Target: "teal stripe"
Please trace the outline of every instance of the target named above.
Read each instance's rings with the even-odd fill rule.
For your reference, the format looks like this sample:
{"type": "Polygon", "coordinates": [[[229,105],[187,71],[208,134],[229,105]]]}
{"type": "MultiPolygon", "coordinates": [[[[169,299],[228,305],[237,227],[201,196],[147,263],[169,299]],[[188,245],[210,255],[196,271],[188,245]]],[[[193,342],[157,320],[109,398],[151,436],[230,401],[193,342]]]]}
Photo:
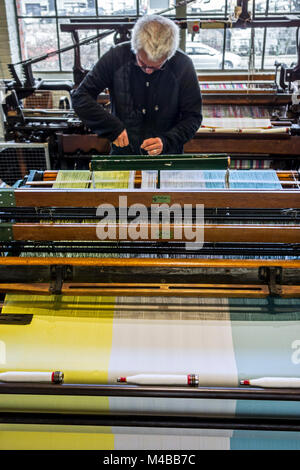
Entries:
{"type": "Polygon", "coordinates": [[[279,418],[283,416],[288,419],[291,418],[300,418],[300,402],[294,401],[283,401],[261,400],[237,400],[236,413],[239,417],[270,417],[279,418]]]}
{"type": "Polygon", "coordinates": [[[230,174],[229,178],[230,184],[230,188],[237,189],[271,189],[281,189],[282,187],[275,170],[230,170],[230,174]]]}
{"type": "MultiPolygon", "coordinates": [[[[232,339],[239,382],[242,379],[271,376],[295,377],[300,376],[300,309],[299,299],[279,299],[266,299],[229,299],[229,308],[232,327],[232,339]],[[238,307],[239,313],[235,311],[238,307]],[[257,311],[260,307],[261,311],[257,311]]],[[[247,401],[242,400],[237,401],[236,412],[237,416],[272,416],[277,415],[300,416],[300,405],[296,402],[275,402],[247,401]]]]}
{"type": "Polygon", "coordinates": [[[300,450],[300,433],[295,432],[267,431],[244,431],[240,430],[238,431],[234,431],[233,435],[230,440],[230,449],[233,450],[300,450]]]}
{"type": "Polygon", "coordinates": [[[225,179],[226,171],[220,170],[203,170],[203,174],[205,185],[206,188],[215,189],[224,189],[226,188],[225,183],[225,179]]]}
{"type": "Polygon", "coordinates": [[[300,299],[287,299],[272,297],[269,297],[260,299],[246,298],[230,298],[229,301],[230,317],[231,321],[249,321],[270,322],[289,321],[294,321],[296,322],[300,320],[300,299]]]}
{"type": "MultiPolygon", "coordinates": [[[[275,170],[229,170],[229,187],[232,189],[281,189],[282,187],[275,170]]],[[[206,188],[225,188],[225,176],[226,172],[222,170],[203,170],[203,174],[206,188]]]]}

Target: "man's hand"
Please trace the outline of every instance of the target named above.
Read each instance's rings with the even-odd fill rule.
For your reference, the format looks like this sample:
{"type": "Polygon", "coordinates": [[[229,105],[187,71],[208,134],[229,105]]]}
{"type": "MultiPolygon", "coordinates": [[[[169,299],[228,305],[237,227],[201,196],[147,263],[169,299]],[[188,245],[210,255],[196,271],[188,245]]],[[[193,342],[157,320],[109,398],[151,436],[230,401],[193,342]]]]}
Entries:
{"type": "Polygon", "coordinates": [[[163,149],[163,144],[161,139],[157,137],[158,138],[151,138],[144,140],[141,146],[141,148],[148,152],[149,155],[158,155],[162,153],[163,149]]]}
{"type": "Polygon", "coordinates": [[[129,141],[126,129],[124,129],[118,137],[113,142],[113,144],[119,147],[124,147],[129,145],[129,141]]]}

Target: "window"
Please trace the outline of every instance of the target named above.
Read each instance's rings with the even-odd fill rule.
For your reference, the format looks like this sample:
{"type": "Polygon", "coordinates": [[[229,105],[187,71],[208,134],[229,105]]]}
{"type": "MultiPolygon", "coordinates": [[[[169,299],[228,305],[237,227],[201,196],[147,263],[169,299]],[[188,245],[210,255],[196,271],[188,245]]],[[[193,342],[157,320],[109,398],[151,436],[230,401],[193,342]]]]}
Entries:
{"type": "MultiPolygon", "coordinates": [[[[188,53],[190,54],[196,68],[200,70],[219,68],[226,70],[230,69],[247,70],[249,65],[249,59],[250,51],[253,55],[255,68],[261,70],[274,70],[275,62],[284,63],[289,66],[297,62],[296,33],[296,28],[257,28],[253,29],[230,28],[226,29],[202,29],[193,37],[188,34],[187,39],[188,53]],[[217,60],[210,59],[199,47],[207,46],[213,48],[219,55],[217,60]],[[195,52],[198,45],[198,53],[195,52]],[[220,66],[220,54],[222,61],[220,66]]],[[[224,18],[233,13],[236,5],[236,0],[196,0],[187,7],[187,15],[203,18],[224,18]]],[[[300,0],[254,0],[249,0],[249,11],[251,12],[255,3],[255,10],[251,15],[258,18],[285,15],[293,13],[300,13],[300,0]]]]}
{"type": "MultiPolygon", "coordinates": [[[[133,16],[159,12],[174,4],[174,0],[14,0],[19,29],[19,41],[23,59],[42,55],[72,44],[71,34],[60,32],[60,24],[69,22],[71,18],[86,19],[105,16],[133,16]]],[[[186,50],[191,56],[196,68],[200,70],[248,70],[249,54],[253,54],[256,68],[261,70],[274,68],[275,61],[285,63],[289,66],[297,61],[296,38],[296,28],[256,28],[252,34],[250,29],[200,29],[200,33],[192,37],[186,32],[186,50]]],[[[187,15],[192,18],[224,18],[233,13],[237,0],[196,0],[187,5],[187,15]]],[[[300,13],[300,0],[249,0],[249,10],[255,5],[254,15],[258,18],[263,16],[276,17],[293,13],[300,13]]],[[[71,72],[73,66],[74,54],[72,50],[62,54],[53,56],[34,65],[32,69],[38,71],[71,72]]],[[[113,34],[100,41],[81,47],[81,56],[82,66],[86,69],[90,69],[97,60],[113,43],[113,34]]],[[[79,31],[80,40],[93,36],[96,31],[79,31]]],[[[176,11],[172,10],[167,14],[174,15],[176,11]]]]}
{"type": "MultiPolygon", "coordinates": [[[[146,10],[143,4],[143,0],[15,0],[15,6],[19,29],[19,37],[22,59],[39,56],[73,44],[70,33],[61,33],[59,24],[69,22],[71,18],[93,18],[108,15],[132,15],[143,14],[146,10]]],[[[72,50],[62,54],[54,56],[33,65],[33,71],[72,71],[74,54],[72,50]]],[[[113,42],[113,36],[104,39],[101,43],[97,42],[81,48],[82,67],[90,68],[104,51],[108,49],[113,42]]],[[[80,40],[96,35],[96,31],[79,31],[80,40]]]]}

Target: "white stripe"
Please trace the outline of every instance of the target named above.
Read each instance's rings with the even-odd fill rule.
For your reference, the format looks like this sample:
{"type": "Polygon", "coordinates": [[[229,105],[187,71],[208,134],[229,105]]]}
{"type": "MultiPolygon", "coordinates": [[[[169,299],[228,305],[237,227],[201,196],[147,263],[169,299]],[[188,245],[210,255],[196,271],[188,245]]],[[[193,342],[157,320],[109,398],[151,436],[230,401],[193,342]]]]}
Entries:
{"type": "MultiPolygon", "coordinates": [[[[180,304],[178,318],[170,318],[167,312],[153,315],[153,320],[149,314],[144,319],[140,317],[124,318],[120,315],[115,316],[113,324],[112,348],[108,374],[109,383],[116,383],[117,377],[144,373],[171,374],[182,374],[197,373],[200,377],[200,385],[211,386],[234,386],[238,384],[236,367],[229,314],[226,319],[217,321],[213,320],[197,320],[195,313],[189,320],[187,315],[180,315],[180,304]]],[[[216,305],[228,306],[227,299],[214,299],[216,305]]],[[[168,303],[178,303],[178,299],[169,298],[168,303]]],[[[205,299],[198,299],[202,307],[208,301],[205,299]]],[[[116,309],[119,302],[124,302],[124,298],[116,298],[116,309]]],[[[141,314],[143,306],[148,301],[141,298],[141,314]]],[[[181,304],[188,303],[186,298],[181,304]]],[[[148,302],[154,302],[152,297],[148,302]]],[[[206,317],[209,318],[209,311],[206,317]]]]}
{"type": "Polygon", "coordinates": [[[232,435],[232,431],[222,430],[188,429],[140,428],[129,428],[113,427],[112,431],[114,434],[114,450],[128,450],[132,449],[137,450],[214,450],[230,450],[230,438],[232,435]]]}
{"type": "Polygon", "coordinates": [[[170,415],[198,416],[200,417],[216,415],[219,417],[234,417],[236,402],[235,400],[205,399],[179,398],[151,397],[109,397],[109,411],[112,413],[118,413],[126,411],[127,413],[132,414],[142,413],[145,414],[153,413],[158,414],[163,414],[166,412],[170,415]]]}

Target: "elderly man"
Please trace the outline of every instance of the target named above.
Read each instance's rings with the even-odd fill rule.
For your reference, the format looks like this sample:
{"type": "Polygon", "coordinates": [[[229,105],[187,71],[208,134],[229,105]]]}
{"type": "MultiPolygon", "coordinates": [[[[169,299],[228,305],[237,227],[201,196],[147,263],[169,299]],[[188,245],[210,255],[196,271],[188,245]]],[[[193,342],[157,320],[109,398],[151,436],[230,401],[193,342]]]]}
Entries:
{"type": "Polygon", "coordinates": [[[178,49],[179,39],[179,27],[170,19],[157,15],[147,15],[140,18],[133,28],[131,41],[116,45],[103,55],[72,95],[73,107],[77,114],[89,128],[100,136],[108,138],[112,143],[112,154],[134,155],[145,154],[153,155],[164,154],[183,154],[183,145],[194,136],[201,123],[201,94],[195,70],[191,60],[187,55],[178,49]],[[98,95],[107,87],[110,93],[111,112],[106,111],[96,100],[98,95]]]}

